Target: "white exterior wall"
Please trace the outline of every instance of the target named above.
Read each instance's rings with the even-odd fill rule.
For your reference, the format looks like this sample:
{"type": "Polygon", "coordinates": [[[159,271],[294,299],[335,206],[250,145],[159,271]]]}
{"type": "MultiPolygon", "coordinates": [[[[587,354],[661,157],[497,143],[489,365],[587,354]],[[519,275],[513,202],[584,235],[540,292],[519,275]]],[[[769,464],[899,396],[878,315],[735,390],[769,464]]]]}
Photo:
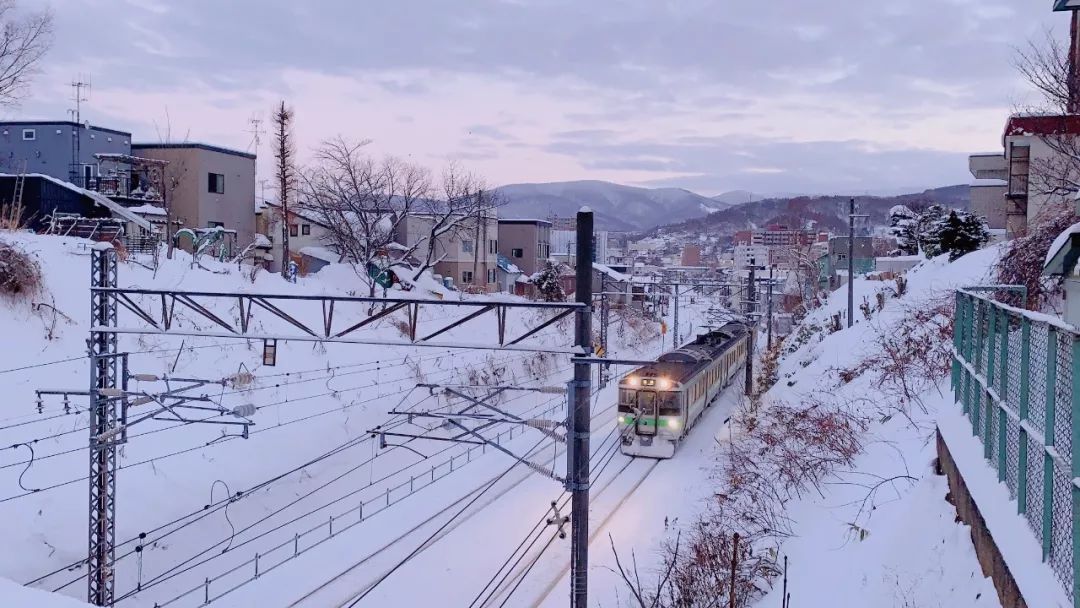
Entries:
{"type": "Polygon", "coordinates": [[[741,269],[751,265],[760,266],[767,266],[769,263],[769,251],[767,246],[763,245],[737,245],[734,249],[734,262],[735,268],[741,269]]]}

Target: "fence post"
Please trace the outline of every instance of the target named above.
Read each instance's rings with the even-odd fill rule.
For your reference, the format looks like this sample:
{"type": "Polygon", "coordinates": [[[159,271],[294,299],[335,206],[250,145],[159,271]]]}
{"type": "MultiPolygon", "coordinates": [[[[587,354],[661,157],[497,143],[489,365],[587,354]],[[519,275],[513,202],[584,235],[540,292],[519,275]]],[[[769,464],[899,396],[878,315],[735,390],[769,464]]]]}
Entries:
{"type": "Polygon", "coordinates": [[[963,360],[968,365],[962,368],[962,410],[964,414],[972,415],[970,392],[972,379],[969,369],[973,360],[971,355],[973,338],[974,300],[969,295],[964,294],[964,330],[962,338],[962,348],[963,360]]]}
{"type": "Polygon", "coordinates": [[[1049,451],[1045,447],[1052,447],[1054,443],[1055,396],[1057,377],[1056,371],[1057,363],[1057,329],[1053,326],[1048,326],[1047,331],[1045,385],[1045,421],[1043,459],[1043,491],[1044,495],[1043,508],[1042,537],[1043,561],[1050,557],[1052,541],[1053,487],[1053,475],[1054,463],[1049,451]]]}
{"type": "MultiPolygon", "coordinates": [[[[981,359],[983,335],[983,328],[982,324],[983,312],[982,300],[973,297],[974,314],[972,355],[969,359],[972,368],[970,384],[978,385],[977,376],[981,370],[981,359]]],[[[973,432],[974,436],[981,436],[980,429],[981,402],[982,398],[978,386],[972,386],[969,395],[972,401],[971,410],[973,432]]]]}
{"type": "Polygon", "coordinates": [[[1076,335],[1070,332],[1071,342],[1071,412],[1071,476],[1070,474],[1072,538],[1073,602],[1075,607],[1080,605],[1080,516],[1080,487],[1077,486],[1076,479],[1080,473],[1080,425],[1077,420],[1080,415],[1080,341],[1076,335]]]}
{"type": "Polygon", "coordinates": [[[953,339],[953,352],[951,384],[954,394],[954,401],[959,401],[959,389],[960,367],[959,357],[961,356],[963,324],[963,298],[961,290],[955,292],[953,339]]]}
{"type": "Polygon", "coordinates": [[[1029,416],[1030,388],[1030,340],[1031,322],[1025,315],[1021,320],[1021,358],[1020,362],[1019,413],[1020,417],[1018,454],[1017,489],[1018,511],[1026,514],[1027,506],[1028,478],[1028,433],[1025,427],[1029,416]]]}
{"type": "MultiPolygon", "coordinates": [[[[996,414],[997,405],[992,396],[991,391],[995,384],[996,375],[995,356],[997,320],[996,308],[987,302],[987,355],[985,369],[985,386],[983,392],[985,407],[983,414],[983,421],[984,429],[983,436],[984,456],[988,461],[991,457],[992,447],[997,438],[992,435],[992,422],[996,414]]],[[[992,466],[996,466],[997,462],[991,462],[992,466]]]]}
{"type": "Polygon", "coordinates": [[[1011,325],[1009,315],[1005,308],[1000,308],[1000,332],[1001,338],[999,350],[999,381],[1000,387],[999,400],[996,410],[998,421],[998,477],[999,481],[1006,481],[1007,457],[1007,425],[1008,419],[1004,405],[1008,403],[1008,382],[1009,350],[1008,346],[1009,332],[1011,325]]]}

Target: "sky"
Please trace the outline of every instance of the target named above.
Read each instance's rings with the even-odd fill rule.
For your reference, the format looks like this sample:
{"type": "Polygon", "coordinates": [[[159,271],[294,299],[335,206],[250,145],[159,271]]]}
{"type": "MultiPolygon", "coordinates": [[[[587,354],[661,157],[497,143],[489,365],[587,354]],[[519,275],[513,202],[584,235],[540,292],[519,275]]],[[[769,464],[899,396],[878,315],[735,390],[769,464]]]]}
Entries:
{"type": "MultiPolygon", "coordinates": [[[[438,173],[451,161],[484,177],[489,184],[596,179],[635,185],[684,187],[708,195],[739,189],[762,193],[876,193],[971,182],[966,154],[998,150],[1007,113],[1031,97],[1012,65],[1015,49],[1048,30],[1064,36],[1069,18],[1051,11],[1052,0],[430,0],[281,2],[277,0],[18,0],[25,10],[51,6],[55,14],[55,42],[31,91],[19,107],[0,112],[6,119],[58,119],[73,105],[70,83],[79,75],[93,83],[81,116],[96,125],[133,131],[133,141],[189,140],[253,151],[253,117],[269,132],[270,109],[282,99],[293,107],[300,159],[307,163],[319,142],[340,135],[355,141],[368,140],[371,155],[405,157],[438,173]]],[[[271,178],[270,136],[261,134],[259,180],[271,178]]]]}

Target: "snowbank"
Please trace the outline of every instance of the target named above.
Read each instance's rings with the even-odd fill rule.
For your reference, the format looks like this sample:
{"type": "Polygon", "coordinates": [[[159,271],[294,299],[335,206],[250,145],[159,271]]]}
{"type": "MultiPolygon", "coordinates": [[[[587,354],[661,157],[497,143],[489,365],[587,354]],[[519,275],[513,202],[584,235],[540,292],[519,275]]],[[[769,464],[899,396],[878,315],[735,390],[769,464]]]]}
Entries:
{"type": "Polygon", "coordinates": [[[0,576],[0,606],[7,608],[88,608],[90,604],[57,594],[25,587],[0,576]]]}

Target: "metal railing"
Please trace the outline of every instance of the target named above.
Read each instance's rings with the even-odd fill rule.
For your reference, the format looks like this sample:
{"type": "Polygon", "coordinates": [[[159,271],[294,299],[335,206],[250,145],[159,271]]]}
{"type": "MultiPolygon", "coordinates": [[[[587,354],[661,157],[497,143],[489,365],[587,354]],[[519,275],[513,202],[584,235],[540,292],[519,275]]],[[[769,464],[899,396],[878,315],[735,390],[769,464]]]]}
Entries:
{"type": "Polygon", "coordinates": [[[1074,328],[1057,319],[997,302],[980,292],[1023,289],[1001,285],[957,290],[953,348],[952,385],[955,397],[984,447],[984,455],[1008,490],[1042,548],[1042,555],[1075,605],[1080,599],[1075,593],[1080,579],[1080,451],[1072,448],[1080,439],[1080,336],[1074,328]]]}

